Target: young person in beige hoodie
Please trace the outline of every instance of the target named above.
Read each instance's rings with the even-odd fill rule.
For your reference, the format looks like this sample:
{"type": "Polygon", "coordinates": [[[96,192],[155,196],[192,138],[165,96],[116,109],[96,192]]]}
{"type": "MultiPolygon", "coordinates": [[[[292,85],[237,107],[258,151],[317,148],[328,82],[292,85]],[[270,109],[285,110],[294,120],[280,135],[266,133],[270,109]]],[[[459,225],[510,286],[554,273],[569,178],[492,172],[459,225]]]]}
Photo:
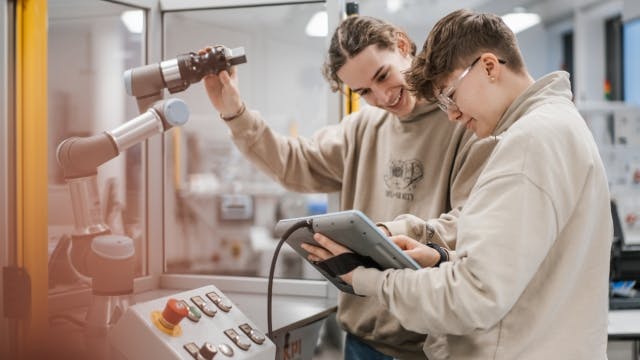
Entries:
{"type": "MultiPolygon", "coordinates": [[[[407,88],[403,74],[410,66],[415,54],[415,45],[402,30],[384,21],[366,16],[356,16],[345,19],[333,35],[324,71],[335,92],[345,83],[370,105],[344,118],[340,124],[319,129],[311,138],[283,136],[274,132],[257,111],[248,111],[238,89],[236,68],[206,77],[204,83],[210,100],[230,129],[232,138],[236,145],[253,164],[289,189],[301,192],[340,192],[340,209],[359,209],[375,221],[390,220],[403,213],[411,213],[422,219],[429,219],[431,240],[447,248],[447,242],[455,238],[455,221],[458,212],[495,144],[494,138],[480,141],[462,126],[450,123],[434,103],[418,100],[407,88]]],[[[422,346],[425,336],[402,327],[397,319],[376,298],[340,294],[337,321],[348,332],[345,355],[347,360],[358,359],[425,359],[422,346]],[[371,347],[390,355],[386,357],[371,347]]],[[[389,224],[390,230],[409,228],[401,219],[389,224]]]]}
{"type": "MultiPolygon", "coordinates": [[[[606,359],[609,260],[612,231],[608,186],[603,165],[591,133],[573,103],[568,73],[554,72],[534,81],[527,71],[514,35],[497,15],[458,10],[441,19],[432,30],[408,77],[409,85],[427,99],[435,99],[451,120],[463,124],[478,136],[500,138],[458,218],[456,253],[450,261],[440,263],[440,255],[431,248],[404,236],[394,237],[397,244],[425,267],[420,270],[385,270],[359,267],[343,276],[358,294],[378,299],[409,330],[429,334],[423,348],[429,359],[606,359]]],[[[320,261],[348,250],[317,233],[314,238],[326,248],[307,247],[312,261],[320,261]]]]}

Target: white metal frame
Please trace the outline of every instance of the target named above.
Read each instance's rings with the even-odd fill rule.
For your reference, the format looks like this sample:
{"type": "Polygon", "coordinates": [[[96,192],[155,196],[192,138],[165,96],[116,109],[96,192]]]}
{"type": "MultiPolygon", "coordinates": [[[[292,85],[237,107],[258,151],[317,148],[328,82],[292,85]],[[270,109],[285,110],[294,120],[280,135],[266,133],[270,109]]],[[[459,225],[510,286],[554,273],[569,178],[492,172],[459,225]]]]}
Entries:
{"type": "MultiPolygon", "coordinates": [[[[9,201],[7,197],[10,193],[9,185],[7,181],[9,176],[9,157],[10,153],[9,140],[9,127],[10,121],[8,109],[8,101],[9,85],[7,75],[9,57],[14,54],[9,52],[8,39],[8,2],[3,2],[0,6],[0,24],[4,24],[0,28],[0,53],[3,54],[0,60],[0,119],[4,119],[0,124],[0,175],[0,215],[0,265],[5,266],[9,265],[8,252],[8,225],[9,201]]],[[[2,298],[0,298],[0,308],[2,305],[2,298]]],[[[2,284],[2,278],[0,278],[0,287],[2,284]]]]}
{"type": "MultiPolygon", "coordinates": [[[[163,253],[162,248],[162,242],[163,234],[162,227],[158,225],[163,217],[163,200],[161,196],[150,196],[150,194],[163,194],[163,183],[153,182],[149,179],[163,179],[163,143],[161,135],[148,139],[143,146],[143,169],[145,169],[143,187],[145,202],[145,226],[146,254],[143,268],[147,275],[134,279],[134,292],[138,293],[155,289],[159,287],[163,253]]],[[[146,11],[146,27],[144,43],[144,55],[145,63],[161,61],[161,17],[158,0],[102,0],[104,1],[138,8],[146,11]]],[[[87,289],[82,289],[49,296],[48,303],[50,313],[86,306],[91,302],[91,291],[87,289]]]]}
{"type": "MultiPolygon", "coordinates": [[[[133,290],[137,293],[152,290],[159,287],[160,280],[159,276],[163,267],[163,250],[162,241],[164,234],[161,224],[163,217],[164,201],[162,196],[151,196],[155,194],[162,194],[164,186],[163,180],[165,175],[163,167],[164,149],[162,136],[148,138],[143,147],[143,169],[145,169],[143,187],[145,202],[145,227],[146,253],[144,257],[143,268],[147,275],[135,279],[133,290]],[[161,181],[151,181],[151,179],[161,179],[161,181]]],[[[146,21],[145,38],[143,44],[144,63],[148,64],[160,61],[162,52],[161,46],[162,42],[161,37],[162,21],[158,0],[104,0],[122,5],[136,7],[142,9],[146,12],[146,21]]],[[[88,299],[88,293],[84,298],[88,299]]]]}
{"type": "MultiPolygon", "coordinates": [[[[213,281],[218,289],[242,293],[266,294],[268,282],[267,278],[252,278],[233,276],[224,276],[214,277],[205,275],[177,274],[166,274],[161,277],[161,288],[182,290],[186,290],[210,285],[213,281]]],[[[274,282],[273,294],[299,296],[302,294],[307,297],[330,297],[329,289],[333,288],[325,281],[310,280],[278,279],[274,282]]]]}
{"type": "MultiPolygon", "coordinates": [[[[12,39],[14,20],[12,16],[14,5],[12,1],[3,1],[0,5],[0,60],[0,269],[12,265],[15,261],[10,254],[16,253],[12,249],[16,241],[10,241],[15,238],[15,197],[15,184],[11,175],[15,173],[15,167],[12,162],[15,157],[15,143],[13,133],[15,118],[11,100],[14,92],[13,79],[9,76],[15,72],[9,70],[13,67],[14,50],[12,39]]],[[[3,316],[0,319],[0,357],[7,358],[10,354],[10,343],[12,328],[11,322],[3,316]]],[[[2,271],[0,273],[0,293],[4,287],[2,271]]],[[[0,296],[0,309],[4,309],[3,300],[0,296]]]]}
{"type": "MultiPolygon", "coordinates": [[[[263,278],[165,274],[164,252],[165,236],[164,222],[166,217],[164,211],[165,187],[164,179],[168,176],[165,165],[165,141],[163,136],[155,136],[145,142],[143,159],[146,209],[146,275],[135,279],[133,292],[138,293],[162,288],[169,289],[186,289],[214,283],[223,291],[257,293],[265,293],[267,279],[263,278]],[[154,194],[163,194],[163,196],[154,196],[154,194]]],[[[211,1],[133,0],[122,1],[104,0],[110,2],[137,7],[146,11],[145,64],[162,61],[163,38],[162,33],[162,13],[166,11],[180,11],[226,7],[238,7],[275,4],[313,3],[319,1],[268,0],[224,1],[216,1],[213,7],[211,1]]],[[[316,280],[303,280],[277,279],[274,283],[274,295],[296,295],[303,293],[308,296],[328,298],[337,298],[338,291],[326,281],[316,280]]],[[[59,311],[88,305],[91,298],[90,290],[85,289],[49,296],[49,307],[51,311],[59,311]]],[[[329,15],[329,30],[333,31],[341,19],[345,0],[327,0],[326,4],[329,15]]],[[[330,94],[327,105],[331,123],[337,123],[342,115],[340,94],[330,94]]],[[[337,210],[337,195],[330,198],[330,209],[337,210]]]]}
{"type": "Polygon", "coordinates": [[[182,11],[204,9],[227,8],[232,8],[256,6],[273,5],[309,3],[313,3],[322,2],[322,0],[218,0],[214,1],[208,0],[159,0],[162,11],[182,11]]]}
{"type": "MultiPolygon", "coordinates": [[[[212,282],[222,291],[256,293],[265,293],[267,279],[263,278],[218,276],[164,274],[164,268],[160,273],[155,266],[150,276],[155,277],[158,273],[161,277],[160,288],[185,289],[205,285],[212,282]]],[[[160,0],[162,12],[170,12],[204,9],[239,8],[243,7],[309,3],[317,3],[317,0],[309,0],[303,1],[297,0],[220,0],[215,2],[203,0],[160,0]]],[[[324,280],[307,280],[275,279],[273,293],[277,295],[295,295],[303,293],[307,296],[337,298],[337,289],[324,280]]],[[[329,26],[330,34],[334,30],[342,17],[345,0],[326,0],[326,5],[329,16],[329,26]]],[[[337,123],[341,116],[341,97],[337,94],[331,94],[327,105],[331,123],[337,123]]],[[[337,210],[337,195],[330,197],[330,209],[337,210]]],[[[148,244],[150,248],[163,248],[163,243],[155,243],[154,238],[150,236],[155,245],[148,244]]],[[[173,195],[164,192],[164,197],[173,195]]],[[[327,47],[331,39],[327,38],[327,47]]]]}
{"type": "MultiPolygon", "coordinates": [[[[161,225],[164,218],[164,196],[151,196],[151,194],[164,194],[164,179],[166,175],[164,171],[164,145],[163,136],[155,136],[146,141],[144,148],[144,162],[143,167],[146,171],[145,176],[146,225],[146,269],[148,276],[136,280],[135,287],[136,292],[151,290],[159,287],[159,277],[163,270],[164,246],[163,248],[164,231],[161,225]],[[151,179],[161,179],[161,181],[151,181],[151,179]]],[[[162,61],[162,19],[158,0],[135,0],[120,3],[143,7],[147,10],[146,14],[145,51],[147,64],[162,61]]]]}

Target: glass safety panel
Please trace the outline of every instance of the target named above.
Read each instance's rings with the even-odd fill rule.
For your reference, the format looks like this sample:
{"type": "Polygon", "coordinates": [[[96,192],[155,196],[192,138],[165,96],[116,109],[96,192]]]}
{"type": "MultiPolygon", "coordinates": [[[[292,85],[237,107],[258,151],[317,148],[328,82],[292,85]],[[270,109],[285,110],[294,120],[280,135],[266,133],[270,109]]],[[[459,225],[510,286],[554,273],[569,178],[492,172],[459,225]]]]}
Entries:
{"type": "Polygon", "coordinates": [[[146,273],[145,194],[142,148],[140,144],[132,146],[111,160],[97,167],[96,188],[91,198],[98,211],[89,215],[87,210],[72,201],[70,183],[78,179],[69,179],[56,160],[56,149],[63,140],[72,137],[88,137],[113,129],[138,115],[137,109],[126,93],[123,80],[124,70],[144,64],[145,11],[112,2],[95,0],[50,0],[48,4],[49,14],[48,43],[48,156],[49,283],[50,294],[89,287],[83,272],[70,265],[69,256],[73,240],[83,236],[88,237],[77,242],[92,241],[78,223],[89,216],[106,227],[105,231],[117,235],[124,235],[132,239],[135,250],[135,272],[138,277],[146,273]]]}
{"type": "MultiPolygon", "coordinates": [[[[271,259],[278,240],[272,233],[277,219],[327,212],[327,196],[323,194],[303,194],[288,192],[246,160],[231,141],[228,128],[210,103],[201,81],[174,95],[186,101],[191,113],[189,122],[166,136],[165,217],[165,263],[167,273],[231,275],[258,277],[268,276],[271,259]]],[[[223,45],[233,49],[243,46],[248,62],[237,66],[241,95],[249,109],[259,111],[272,129],[285,136],[308,136],[327,123],[328,98],[331,93],[321,71],[326,52],[327,20],[324,2],[315,2],[173,12],[164,13],[164,60],[209,46],[223,45]],[[320,34],[310,34],[307,29],[313,17],[317,18],[320,34]]],[[[281,250],[276,269],[276,277],[298,279],[319,279],[320,275],[286,245],[281,250]]]]}

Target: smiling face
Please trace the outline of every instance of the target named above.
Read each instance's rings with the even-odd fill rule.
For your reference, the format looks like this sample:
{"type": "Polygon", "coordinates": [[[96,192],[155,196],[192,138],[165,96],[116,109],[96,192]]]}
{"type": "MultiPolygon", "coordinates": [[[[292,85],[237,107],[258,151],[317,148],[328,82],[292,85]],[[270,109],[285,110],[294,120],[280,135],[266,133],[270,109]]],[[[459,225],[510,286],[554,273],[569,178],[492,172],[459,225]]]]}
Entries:
{"type": "Polygon", "coordinates": [[[355,56],[348,59],[345,63],[337,72],[338,77],[355,92],[364,98],[370,105],[382,108],[400,117],[407,115],[414,109],[416,101],[415,97],[407,90],[403,72],[410,67],[412,58],[400,44],[394,49],[380,49],[375,45],[368,46],[355,56]]]}
{"type": "Polygon", "coordinates": [[[446,77],[435,95],[439,102],[438,105],[447,113],[449,120],[462,123],[467,129],[471,129],[478,137],[483,138],[492,134],[508,104],[506,100],[501,99],[500,76],[496,67],[505,63],[492,54],[484,54],[465,68],[456,70],[446,77]]]}

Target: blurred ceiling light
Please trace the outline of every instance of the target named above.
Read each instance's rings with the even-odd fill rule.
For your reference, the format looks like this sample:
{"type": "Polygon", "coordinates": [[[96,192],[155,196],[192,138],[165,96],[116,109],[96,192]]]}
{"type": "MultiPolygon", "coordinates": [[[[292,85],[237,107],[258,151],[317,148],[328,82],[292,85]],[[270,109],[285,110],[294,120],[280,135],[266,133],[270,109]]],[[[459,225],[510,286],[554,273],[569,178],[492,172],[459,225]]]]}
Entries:
{"type": "Polygon", "coordinates": [[[386,2],[386,6],[387,10],[391,13],[395,13],[400,10],[403,6],[404,1],[402,0],[387,0],[386,2]]]}
{"type": "Polygon", "coordinates": [[[305,32],[308,36],[315,37],[326,37],[328,33],[328,17],[326,11],[319,11],[314,14],[310,19],[306,26],[305,32]]]}
{"type": "Polygon", "coordinates": [[[502,19],[509,28],[516,34],[538,24],[541,20],[539,15],[535,13],[531,13],[525,12],[522,8],[522,10],[502,16],[502,19]]]}
{"type": "Polygon", "coordinates": [[[121,18],[122,21],[125,25],[129,32],[133,33],[138,34],[142,33],[144,25],[144,15],[142,10],[129,10],[131,11],[126,11],[122,13],[121,18]]]}

